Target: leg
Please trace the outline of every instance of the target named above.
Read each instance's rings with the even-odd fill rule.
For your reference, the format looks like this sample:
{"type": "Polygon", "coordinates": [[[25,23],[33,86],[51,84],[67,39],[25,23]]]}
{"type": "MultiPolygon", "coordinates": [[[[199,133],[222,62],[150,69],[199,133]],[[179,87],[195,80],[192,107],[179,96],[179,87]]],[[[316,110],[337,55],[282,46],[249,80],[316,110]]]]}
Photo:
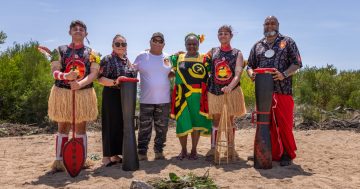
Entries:
{"type": "Polygon", "coordinates": [[[87,151],[88,141],[86,131],[86,122],[80,122],[82,123],[77,123],[75,126],[76,140],[80,141],[83,145],[84,149],[84,158],[85,162],[83,166],[84,169],[90,168],[93,164],[94,163],[90,160],[87,160],[87,151]]]}
{"type": "Polygon", "coordinates": [[[206,156],[206,160],[209,161],[213,161],[215,152],[216,141],[218,128],[220,120],[220,114],[214,114],[213,117],[213,125],[211,137],[211,148],[207,153],[205,156],[206,156]]]}
{"type": "Polygon", "coordinates": [[[294,159],[296,156],[295,152],[296,150],[296,145],[293,133],[292,131],[293,127],[293,109],[294,105],[292,97],[289,95],[277,95],[273,98],[276,98],[277,102],[276,108],[273,109],[272,114],[272,123],[270,132],[271,132],[272,151],[273,155],[273,159],[277,161],[283,159],[282,157],[286,151],[286,155],[285,159],[294,159]]]}
{"type": "Polygon", "coordinates": [[[145,155],[147,154],[148,146],[149,143],[151,138],[152,126],[154,114],[154,105],[150,104],[140,104],[140,125],[138,135],[138,153],[141,155],[145,155]]]}
{"type": "Polygon", "coordinates": [[[187,135],[179,137],[179,140],[182,148],[181,152],[178,156],[177,159],[182,160],[186,157],[187,157],[187,135]]]}
{"type": "Polygon", "coordinates": [[[87,155],[87,141],[86,126],[86,122],[80,122],[82,123],[77,123],[75,126],[76,139],[80,141],[83,144],[84,148],[84,158],[86,161],[87,155]]]}
{"type": "Polygon", "coordinates": [[[200,132],[195,130],[191,133],[192,143],[192,148],[191,153],[189,157],[189,159],[193,159],[194,160],[198,159],[197,154],[197,147],[199,140],[200,136],[200,132]]]}
{"type": "Polygon", "coordinates": [[[211,148],[215,148],[217,134],[217,130],[219,125],[220,119],[220,114],[214,114],[213,117],[213,131],[211,137],[211,148]]]}
{"type": "Polygon", "coordinates": [[[170,103],[166,103],[164,104],[159,104],[155,105],[154,118],[154,123],[156,134],[154,144],[155,142],[154,148],[155,154],[156,154],[160,155],[160,159],[162,159],[161,155],[163,154],[163,149],[165,145],[167,132],[168,130],[168,125],[170,110],[170,103]]]}
{"type": "Polygon", "coordinates": [[[62,171],[66,170],[65,169],[62,163],[63,158],[62,153],[63,147],[64,149],[65,144],[68,140],[68,136],[70,128],[70,124],[68,123],[58,123],[58,132],[56,135],[56,142],[55,146],[56,154],[56,159],[52,165],[51,169],[52,169],[53,172],[62,171]]]}

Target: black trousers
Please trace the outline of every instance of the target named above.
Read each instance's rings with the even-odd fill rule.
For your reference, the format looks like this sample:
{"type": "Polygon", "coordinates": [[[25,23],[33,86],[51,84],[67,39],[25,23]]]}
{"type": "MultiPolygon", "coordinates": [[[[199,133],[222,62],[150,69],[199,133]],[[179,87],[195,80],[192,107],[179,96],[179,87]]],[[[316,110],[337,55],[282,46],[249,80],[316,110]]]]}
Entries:
{"type": "Polygon", "coordinates": [[[121,104],[121,100],[120,89],[116,89],[107,87],[104,87],[102,95],[102,138],[103,152],[103,156],[107,157],[117,155],[122,155],[123,137],[123,120],[121,104]]]}

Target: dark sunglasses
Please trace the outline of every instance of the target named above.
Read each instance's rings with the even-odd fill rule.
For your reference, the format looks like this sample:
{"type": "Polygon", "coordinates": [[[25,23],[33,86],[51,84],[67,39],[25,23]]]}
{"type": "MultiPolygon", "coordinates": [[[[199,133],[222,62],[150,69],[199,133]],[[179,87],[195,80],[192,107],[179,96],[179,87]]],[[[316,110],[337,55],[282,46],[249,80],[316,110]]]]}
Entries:
{"type": "Polygon", "coordinates": [[[125,42],[121,43],[119,42],[115,42],[114,45],[116,47],[121,47],[119,46],[126,47],[127,47],[127,43],[125,42]]]}
{"type": "Polygon", "coordinates": [[[152,39],[153,43],[157,43],[162,44],[165,42],[162,40],[152,39]]]}

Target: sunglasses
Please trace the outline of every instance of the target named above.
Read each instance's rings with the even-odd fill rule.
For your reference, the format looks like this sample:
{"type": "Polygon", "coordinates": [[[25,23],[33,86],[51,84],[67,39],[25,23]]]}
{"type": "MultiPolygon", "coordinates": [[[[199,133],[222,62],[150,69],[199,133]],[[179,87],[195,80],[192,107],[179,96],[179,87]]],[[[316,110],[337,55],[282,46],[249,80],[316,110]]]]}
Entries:
{"type": "Polygon", "coordinates": [[[162,40],[152,39],[152,42],[155,43],[163,44],[165,42],[162,40]]]}
{"type": "Polygon", "coordinates": [[[123,47],[127,47],[127,43],[125,42],[121,43],[119,42],[115,42],[114,45],[116,47],[121,47],[119,46],[123,47]]]}

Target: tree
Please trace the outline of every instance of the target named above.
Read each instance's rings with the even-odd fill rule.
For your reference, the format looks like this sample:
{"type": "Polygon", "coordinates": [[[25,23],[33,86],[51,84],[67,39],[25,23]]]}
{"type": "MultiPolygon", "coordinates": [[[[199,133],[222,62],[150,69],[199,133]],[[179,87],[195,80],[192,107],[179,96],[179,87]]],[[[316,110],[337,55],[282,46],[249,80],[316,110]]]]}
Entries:
{"type": "Polygon", "coordinates": [[[7,37],[6,32],[5,34],[2,30],[0,33],[0,44],[6,43],[5,42],[5,41],[7,37]]]}

